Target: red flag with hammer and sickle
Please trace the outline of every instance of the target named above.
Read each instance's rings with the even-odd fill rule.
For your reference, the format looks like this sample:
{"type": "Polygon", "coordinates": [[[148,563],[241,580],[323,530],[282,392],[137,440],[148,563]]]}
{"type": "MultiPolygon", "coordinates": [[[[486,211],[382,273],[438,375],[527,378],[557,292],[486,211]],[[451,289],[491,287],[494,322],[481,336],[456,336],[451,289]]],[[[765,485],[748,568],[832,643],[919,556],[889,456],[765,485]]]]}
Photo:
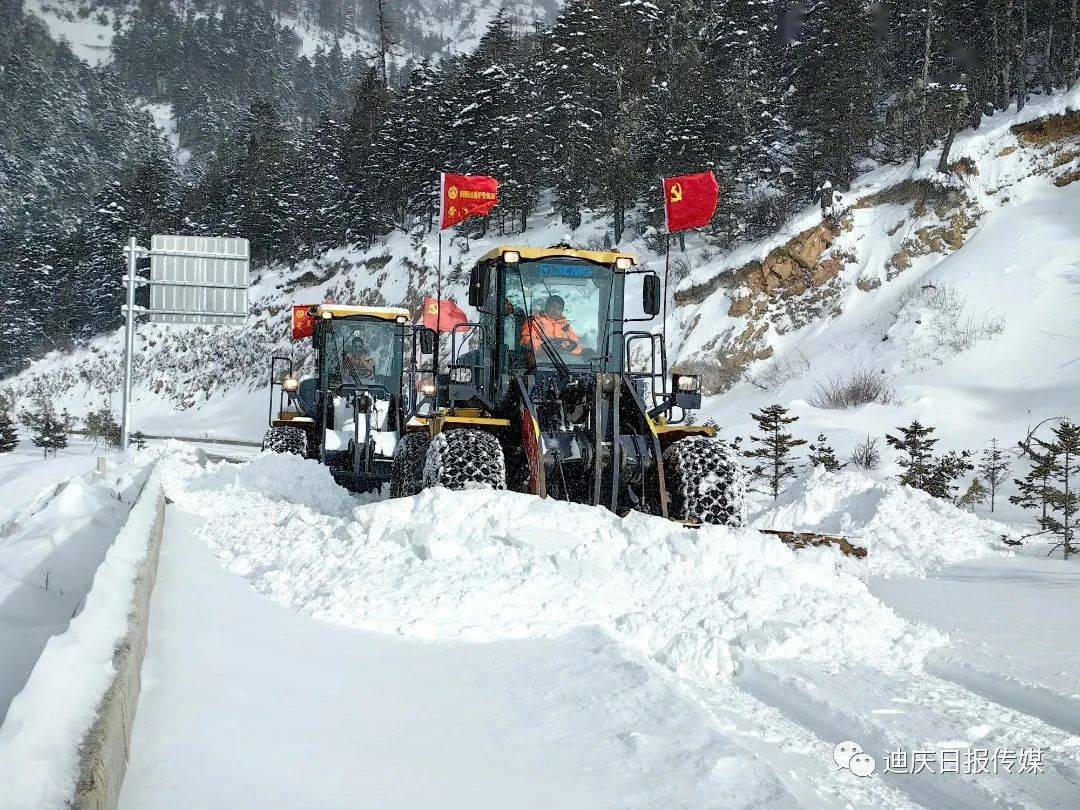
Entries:
{"type": "Polygon", "coordinates": [[[468,323],[468,317],[464,310],[451,300],[441,300],[430,297],[424,299],[423,320],[423,326],[441,332],[452,332],[457,325],[468,323]]]}
{"type": "Polygon", "coordinates": [[[665,222],[668,233],[674,233],[688,229],[707,225],[713,216],[718,203],[719,185],[712,171],[663,179],[665,198],[665,222]]]}
{"type": "Polygon", "coordinates": [[[308,305],[296,305],[292,307],[292,339],[296,340],[313,336],[315,319],[311,311],[312,307],[308,305]]]}
{"type": "Polygon", "coordinates": [[[452,227],[470,217],[487,215],[498,202],[498,180],[489,176],[465,175],[446,173],[441,173],[440,216],[440,230],[452,227]]]}

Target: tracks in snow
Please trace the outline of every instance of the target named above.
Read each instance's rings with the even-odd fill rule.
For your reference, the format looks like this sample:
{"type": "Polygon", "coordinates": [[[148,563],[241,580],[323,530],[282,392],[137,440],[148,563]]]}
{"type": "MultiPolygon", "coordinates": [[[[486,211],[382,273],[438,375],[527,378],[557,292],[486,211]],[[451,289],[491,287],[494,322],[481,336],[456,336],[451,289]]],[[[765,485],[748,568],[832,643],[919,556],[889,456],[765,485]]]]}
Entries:
{"type": "Polygon", "coordinates": [[[990,806],[1015,807],[1071,807],[1080,793],[1080,738],[1025,711],[1024,707],[993,702],[959,684],[925,672],[890,673],[868,668],[847,667],[831,672],[793,662],[772,662],[746,665],[735,681],[738,687],[812,733],[826,744],[824,755],[831,760],[832,746],[841,740],[854,739],[878,760],[876,775],[862,781],[880,783],[905,795],[911,802],[928,807],[983,808],[990,806]],[[1003,749],[1042,748],[1045,767],[1043,774],[996,774],[886,773],[886,751],[933,750],[932,765],[937,770],[937,751],[960,749],[971,748],[1003,749]]]}

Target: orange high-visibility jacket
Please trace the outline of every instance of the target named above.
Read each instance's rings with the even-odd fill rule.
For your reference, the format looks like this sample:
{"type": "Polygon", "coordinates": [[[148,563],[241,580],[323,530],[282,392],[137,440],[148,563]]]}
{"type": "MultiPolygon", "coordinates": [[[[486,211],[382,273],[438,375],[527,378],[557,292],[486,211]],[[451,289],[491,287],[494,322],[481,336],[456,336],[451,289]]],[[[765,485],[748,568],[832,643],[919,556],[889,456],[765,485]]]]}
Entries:
{"type": "Polygon", "coordinates": [[[545,313],[541,313],[530,318],[523,327],[521,345],[531,347],[535,354],[541,349],[543,341],[542,335],[548,337],[557,349],[567,350],[571,345],[575,346],[570,353],[574,356],[580,356],[584,349],[577,334],[566,317],[553,318],[545,313]],[[565,343],[572,340],[573,344],[565,343]]]}

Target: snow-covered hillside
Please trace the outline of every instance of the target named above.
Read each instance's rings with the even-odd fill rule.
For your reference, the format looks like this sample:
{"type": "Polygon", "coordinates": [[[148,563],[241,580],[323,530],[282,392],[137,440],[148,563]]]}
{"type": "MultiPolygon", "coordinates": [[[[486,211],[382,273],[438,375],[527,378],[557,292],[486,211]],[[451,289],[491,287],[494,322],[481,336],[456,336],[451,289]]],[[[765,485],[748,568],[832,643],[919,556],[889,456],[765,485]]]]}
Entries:
{"type": "MultiPolygon", "coordinates": [[[[1080,88],[985,120],[980,130],[960,134],[952,148],[953,174],[937,174],[934,152],[918,168],[884,167],[864,175],[845,196],[837,224],[823,223],[816,207],[800,213],[775,237],[719,254],[694,237],[672,260],[682,279],[667,329],[678,364],[701,371],[710,393],[704,412],[732,436],[750,432],[750,411],[779,401],[802,419],[798,433],[808,439],[823,431],[843,456],[860,437],[877,436],[915,417],[939,428],[943,446],[978,448],[994,437],[1009,445],[1042,418],[1066,413],[1080,402],[1080,338],[1077,282],[1080,270],[1080,156],[1080,88]],[[815,407],[817,389],[857,368],[883,378],[889,401],[846,409],[815,407]],[[1042,128],[1025,123],[1070,111],[1042,128]]],[[[265,424],[267,367],[270,354],[286,354],[303,363],[306,348],[288,340],[288,305],[325,300],[408,305],[415,313],[423,296],[434,293],[435,233],[415,240],[396,232],[366,251],[343,247],[297,266],[262,268],[251,291],[252,314],[241,327],[140,326],[138,336],[136,426],[148,431],[259,437],[265,424]]],[[[119,407],[120,334],[116,332],[70,355],[52,354],[4,384],[25,395],[42,386],[77,414],[106,401],[119,407]]],[[[592,218],[574,233],[541,209],[526,233],[471,240],[445,235],[446,288],[460,300],[467,268],[482,252],[499,243],[605,245],[605,218],[592,218]]],[[[661,270],[663,258],[650,251],[642,234],[630,231],[620,247],[637,252],[646,265],[661,270]]]]}
{"type": "Polygon", "coordinates": [[[711,399],[706,412],[733,435],[751,430],[748,413],[764,404],[783,403],[802,419],[801,433],[810,439],[820,430],[845,451],[859,439],[916,418],[937,428],[948,446],[980,447],[995,436],[1010,445],[1042,418],[1077,412],[1080,392],[1080,172],[1080,92],[1073,93],[984,120],[981,130],[963,133],[952,147],[950,175],[937,173],[938,153],[930,153],[921,166],[885,167],[864,175],[844,196],[837,224],[823,223],[817,210],[807,210],[772,239],[739,248],[716,262],[695,268],[679,288],[673,333],[685,336],[677,352],[681,362],[697,367],[718,396],[711,399]],[[820,407],[823,393],[834,379],[848,379],[858,369],[882,378],[887,401],[846,409],[820,407]],[[1040,126],[1027,122],[1071,111],[1040,126]]]}

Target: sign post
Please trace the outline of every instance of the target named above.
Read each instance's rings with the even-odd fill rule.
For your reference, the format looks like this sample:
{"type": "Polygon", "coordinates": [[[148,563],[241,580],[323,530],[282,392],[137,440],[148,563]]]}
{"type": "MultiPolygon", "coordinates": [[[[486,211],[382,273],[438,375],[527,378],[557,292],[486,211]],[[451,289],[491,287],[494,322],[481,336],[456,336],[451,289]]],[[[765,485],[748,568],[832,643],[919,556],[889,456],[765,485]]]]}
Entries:
{"type": "Polygon", "coordinates": [[[200,323],[222,324],[240,322],[248,315],[249,242],[245,239],[220,237],[198,237],[178,235],[153,235],[149,250],[138,245],[135,237],[130,238],[125,251],[127,260],[125,322],[124,380],[121,422],[121,450],[127,450],[130,440],[135,317],[144,315],[153,323],[200,323]],[[135,292],[140,285],[150,288],[150,308],[136,307],[135,292]],[[137,259],[147,256],[151,259],[149,279],[138,277],[137,259]]]}

